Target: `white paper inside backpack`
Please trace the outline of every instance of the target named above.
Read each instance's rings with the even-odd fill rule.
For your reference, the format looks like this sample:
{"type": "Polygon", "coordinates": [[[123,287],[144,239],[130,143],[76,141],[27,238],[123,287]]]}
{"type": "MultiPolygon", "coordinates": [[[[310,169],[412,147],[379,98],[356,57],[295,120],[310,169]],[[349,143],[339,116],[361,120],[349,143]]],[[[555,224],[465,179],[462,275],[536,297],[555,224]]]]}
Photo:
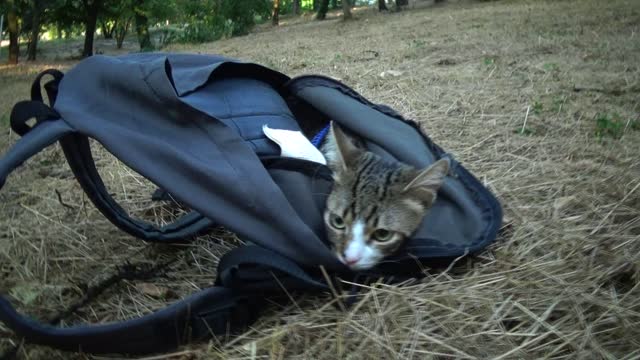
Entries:
{"type": "Polygon", "coordinates": [[[321,152],[299,131],[295,131],[279,129],[270,129],[267,125],[263,125],[263,131],[266,136],[277,144],[278,144],[281,150],[281,156],[302,159],[326,165],[326,160],[321,152]]]}

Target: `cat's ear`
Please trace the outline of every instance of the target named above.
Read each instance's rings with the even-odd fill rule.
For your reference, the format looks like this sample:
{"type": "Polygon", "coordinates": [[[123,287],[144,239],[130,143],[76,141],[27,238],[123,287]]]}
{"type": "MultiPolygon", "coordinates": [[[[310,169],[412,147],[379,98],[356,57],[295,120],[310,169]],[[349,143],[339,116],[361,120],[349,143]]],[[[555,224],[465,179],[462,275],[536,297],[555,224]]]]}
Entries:
{"type": "Polygon", "coordinates": [[[444,158],[439,160],[427,168],[419,172],[417,176],[407,184],[403,191],[405,193],[418,198],[421,202],[427,206],[431,206],[436,197],[437,193],[449,171],[450,165],[448,158],[444,158]]]}
{"type": "Polygon", "coordinates": [[[352,169],[357,159],[361,155],[361,150],[355,146],[352,139],[341,130],[339,125],[338,125],[332,120],[331,125],[330,137],[331,135],[336,148],[335,161],[340,170],[345,170],[352,169]]]}

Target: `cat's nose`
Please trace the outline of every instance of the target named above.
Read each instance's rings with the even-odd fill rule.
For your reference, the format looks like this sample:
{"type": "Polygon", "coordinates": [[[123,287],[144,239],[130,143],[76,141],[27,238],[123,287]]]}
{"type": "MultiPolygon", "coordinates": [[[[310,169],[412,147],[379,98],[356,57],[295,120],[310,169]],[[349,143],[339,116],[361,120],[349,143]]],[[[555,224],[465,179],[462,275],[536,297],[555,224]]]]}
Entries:
{"type": "Polygon", "coordinates": [[[350,257],[345,255],[344,257],[345,263],[346,265],[350,266],[354,265],[360,261],[360,257],[350,257]]]}

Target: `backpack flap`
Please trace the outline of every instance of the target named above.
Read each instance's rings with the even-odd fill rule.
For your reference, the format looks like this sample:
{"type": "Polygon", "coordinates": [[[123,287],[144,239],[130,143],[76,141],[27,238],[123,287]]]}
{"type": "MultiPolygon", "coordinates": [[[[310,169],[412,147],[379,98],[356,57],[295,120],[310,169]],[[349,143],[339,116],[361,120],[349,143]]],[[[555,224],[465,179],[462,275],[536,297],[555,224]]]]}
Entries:
{"type": "Polygon", "coordinates": [[[115,58],[102,56],[88,58],[69,71],[59,84],[55,110],[81,134],[95,139],[125,164],[171,194],[179,201],[206,217],[238,234],[242,238],[262,245],[307,265],[323,264],[330,268],[341,268],[340,264],[317,235],[301,219],[263,166],[255,150],[232,124],[239,124],[238,117],[219,119],[211,115],[221,113],[217,104],[233,105],[242,103],[230,98],[212,104],[206,112],[191,105],[189,101],[198,104],[197,92],[206,90],[208,84],[244,74],[254,75],[261,81],[275,87],[281,86],[287,77],[253,64],[234,62],[211,56],[178,56],[163,54],[143,54],[115,58]],[[178,74],[191,74],[192,86],[174,88],[178,74]],[[209,67],[203,65],[203,59],[211,63],[209,67]],[[202,71],[203,66],[211,72],[202,71]],[[184,100],[178,93],[184,93],[184,100]]]}

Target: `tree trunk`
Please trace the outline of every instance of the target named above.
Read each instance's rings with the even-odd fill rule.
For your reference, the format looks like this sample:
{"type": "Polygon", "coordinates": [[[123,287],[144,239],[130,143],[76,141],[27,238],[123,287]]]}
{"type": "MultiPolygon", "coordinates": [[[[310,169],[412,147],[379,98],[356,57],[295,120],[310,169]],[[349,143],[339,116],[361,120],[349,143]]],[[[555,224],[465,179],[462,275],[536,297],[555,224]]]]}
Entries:
{"type": "Polygon", "coordinates": [[[103,35],[104,39],[113,39],[114,32],[116,25],[117,27],[117,22],[110,26],[108,22],[106,21],[101,21],[101,28],[103,35]]]}
{"type": "Polygon", "coordinates": [[[396,7],[396,11],[401,11],[402,8],[400,7],[408,5],[408,0],[395,0],[396,7]]]}
{"type": "Polygon", "coordinates": [[[15,4],[15,0],[8,0],[8,8],[7,25],[9,36],[10,43],[9,47],[8,64],[17,64],[19,56],[19,32],[18,17],[16,11],[15,4]]]}
{"type": "Polygon", "coordinates": [[[277,26],[279,22],[279,14],[280,0],[274,0],[273,4],[272,19],[272,24],[275,26],[277,26]]]}
{"type": "Polygon", "coordinates": [[[39,38],[40,32],[41,18],[42,10],[42,0],[34,0],[32,16],[32,28],[31,41],[29,42],[27,54],[27,60],[32,61],[36,60],[37,46],[39,38]]]}
{"type": "Polygon", "coordinates": [[[326,14],[328,10],[329,2],[329,0],[320,0],[320,2],[317,14],[316,15],[316,19],[319,20],[323,20],[326,18],[326,14]]]}
{"type": "Polygon", "coordinates": [[[300,13],[301,4],[300,1],[302,0],[293,0],[292,5],[292,11],[294,15],[299,15],[300,13]]]}
{"type": "Polygon", "coordinates": [[[351,7],[350,1],[348,0],[342,0],[343,14],[343,18],[344,20],[348,20],[352,18],[351,7]]]}
{"type": "Polygon", "coordinates": [[[136,6],[134,10],[135,14],[135,25],[139,43],[141,51],[149,51],[153,50],[153,48],[148,27],[148,19],[145,13],[141,9],[144,0],[136,0],[136,6]]]}
{"type": "Polygon", "coordinates": [[[131,19],[129,18],[124,21],[124,25],[123,26],[122,22],[118,22],[115,31],[115,33],[117,49],[121,49],[123,44],[123,42],[129,29],[131,19]]]}
{"type": "Polygon", "coordinates": [[[388,11],[388,9],[386,5],[386,0],[378,0],[378,10],[381,11],[388,11]]]}
{"type": "Polygon", "coordinates": [[[83,57],[88,57],[93,55],[93,50],[95,30],[96,30],[98,14],[100,5],[100,0],[83,0],[83,5],[84,3],[86,13],[85,26],[85,37],[84,46],[82,54],[83,57]]]}

